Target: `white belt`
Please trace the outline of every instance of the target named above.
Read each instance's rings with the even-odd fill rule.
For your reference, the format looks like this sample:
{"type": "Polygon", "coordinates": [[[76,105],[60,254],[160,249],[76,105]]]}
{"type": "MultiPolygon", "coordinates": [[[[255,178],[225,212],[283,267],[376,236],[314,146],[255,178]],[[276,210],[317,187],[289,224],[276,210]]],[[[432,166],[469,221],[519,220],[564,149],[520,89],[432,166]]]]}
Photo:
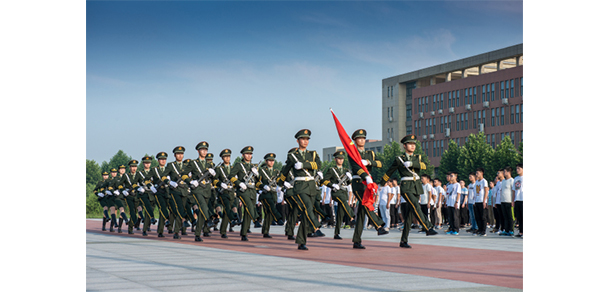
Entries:
{"type": "Polygon", "coordinates": [[[352,179],[361,179],[361,176],[357,175],[354,175],[353,174],[352,179]]]}
{"type": "Polygon", "coordinates": [[[295,177],[295,179],[293,180],[298,181],[312,181],[315,179],[312,177],[295,177]]]}
{"type": "Polygon", "coordinates": [[[413,177],[403,177],[402,176],[401,181],[412,181],[417,180],[413,177]]]}

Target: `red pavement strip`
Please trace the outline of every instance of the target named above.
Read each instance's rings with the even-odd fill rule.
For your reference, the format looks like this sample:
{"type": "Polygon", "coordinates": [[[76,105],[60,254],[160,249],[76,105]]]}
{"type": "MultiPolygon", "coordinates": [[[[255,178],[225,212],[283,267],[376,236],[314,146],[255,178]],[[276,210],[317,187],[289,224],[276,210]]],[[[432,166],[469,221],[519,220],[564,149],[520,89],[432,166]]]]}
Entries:
{"type": "Polygon", "coordinates": [[[308,238],[307,242],[308,251],[299,251],[294,241],[288,241],[285,236],[275,235],[271,239],[265,238],[256,229],[248,236],[249,242],[240,242],[239,227],[234,233],[228,232],[229,238],[223,240],[218,232],[213,232],[211,237],[202,237],[203,242],[194,242],[194,234],[187,228],[188,234],[179,240],[174,239],[165,232],[166,238],[157,238],[156,226],[151,226],[151,230],[146,238],[138,231],[133,235],[128,235],[124,225],[123,233],[101,231],[101,221],[87,220],[87,232],[164,241],[258,254],[291,258],[379,270],[407,274],[477,283],[519,289],[523,289],[523,252],[517,252],[412,244],[412,249],[399,248],[399,242],[363,241],[366,250],[353,250],[351,239],[335,240],[331,237],[313,238],[308,238]]]}

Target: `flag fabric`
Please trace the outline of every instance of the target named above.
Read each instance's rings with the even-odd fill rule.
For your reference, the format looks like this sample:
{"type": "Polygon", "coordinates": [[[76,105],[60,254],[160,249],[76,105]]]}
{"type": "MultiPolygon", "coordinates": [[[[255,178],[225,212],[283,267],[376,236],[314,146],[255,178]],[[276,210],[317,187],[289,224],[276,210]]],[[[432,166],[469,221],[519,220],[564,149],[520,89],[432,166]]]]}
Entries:
{"type": "MultiPolygon", "coordinates": [[[[352,160],[353,160],[370,176],[368,169],[362,164],[362,159],[358,150],[356,146],[347,133],[332,110],[331,108],[330,110],[333,116],[340,140],[346,152],[352,160]]],[[[365,192],[363,195],[362,204],[367,207],[370,211],[374,211],[374,204],[376,200],[375,196],[377,192],[378,187],[376,183],[372,183],[367,185],[365,181],[362,182],[366,187],[365,192]]]]}

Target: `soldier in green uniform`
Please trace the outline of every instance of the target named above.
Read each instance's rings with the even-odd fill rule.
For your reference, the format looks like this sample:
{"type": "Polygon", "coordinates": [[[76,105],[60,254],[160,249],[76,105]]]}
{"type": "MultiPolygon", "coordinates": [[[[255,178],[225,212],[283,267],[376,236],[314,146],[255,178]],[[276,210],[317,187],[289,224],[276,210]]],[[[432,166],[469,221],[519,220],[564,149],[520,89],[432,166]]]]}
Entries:
{"type": "Polygon", "coordinates": [[[231,149],[225,149],[221,151],[220,156],[223,161],[216,166],[216,175],[213,182],[219,191],[219,195],[217,200],[222,207],[222,222],[220,226],[220,233],[222,238],[228,238],[227,234],[227,228],[230,219],[230,226],[232,227],[237,224],[237,209],[234,188],[229,176],[231,172],[231,149]]]}
{"type": "Polygon", "coordinates": [[[128,163],[130,168],[130,173],[126,174],[124,171],[126,166],[121,165],[119,168],[119,176],[120,178],[118,187],[120,192],[126,202],[128,206],[130,215],[130,219],[128,223],[128,234],[134,234],[133,230],[137,217],[136,196],[134,191],[133,193],[133,188],[138,162],[135,160],[133,160],[128,163]]]}
{"type": "MultiPolygon", "coordinates": [[[[163,152],[159,152],[156,156],[156,158],[160,164],[151,171],[152,175],[150,177],[152,183],[148,186],[155,197],[155,201],[158,205],[160,216],[165,223],[166,228],[170,226],[170,219],[167,202],[169,195],[167,186],[163,182],[165,179],[164,174],[166,171],[167,153],[163,152]]],[[[158,237],[164,237],[163,232],[164,227],[159,225],[157,229],[158,237]]]]}
{"type": "MultiPolygon", "coordinates": [[[[366,182],[366,184],[373,183],[372,177],[367,174],[350,156],[349,161],[353,172],[355,173],[352,178],[352,187],[353,193],[359,203],[354,233],[353,234],[353,248],[360,249],[366,248],[361,243],[362,239],[361,237],[364,226],[364,220],[365,216],[368,216],[370,222],[373,224],[379,235],[383,235],[389,232],[383,228],[385,224],[381,218],[362,204],[363,196],[366,188],[363,182],[366,182]]],[[[354,141],[359,152],[363,163],[370,173],[372,167],[381,168],[383,164],[378,160],[376,160],[374,151],[370,150],[365,150],[366,131],[363,129],[359,129],[354,132],[351,139],[354,141]]]]}
{"type": "Polygon", "coordinates": [[[212,182],[213,178],[216,174],[213,166],[206,161],[206,156],[208,152],[209,144],[204,141],[197,143],[195,148],[198,152],[199,158],[192,160],[184,171],[184,173],[191,173],[191,177],[186,179],[185,182],[190,185],[191,190],[190,194],[191,198],[194,202],[193,208],[197,216],[195,232],[195,241],[202,241],[201,234],[204,224],[207,224],[210,220],[210,213],[208,201],[212,199],[212,182]]]}
{"type": "Polygon", "coordinates": [[[148,156],[143,156],[142,161],[144,168],[142,171],[138,171],[138,186],[137,191],[139,192],[138,197],[141,206],[144,206],[144,217],[143,236],[147,236],[147,231],[149,231],[151,223],[153,226],[157,221],[154,217],[154,195],[150,189],[152,172],[150,168],[152,160],[152,157],[148,156]],[[152,196],[153,201],[149,200],[152,196]]]}
{"type": "Polygon", "coordinates": [[[324,175],[323,184],[331,189],[331,196],[334,201],[337,202],[337,212],[335,226],[334,239],[343,239],[339,236],[344,216],[347,214],[352,221],[355,216],[353,210],[349,205],[348,185],[351,185],[352,175],[343,165],[345,157],[345,152],[341,150],[335,152],[333,155],[335,160],[336,166],[329,168],[324,175]]]}
{"type": "Polygon", "coordinates": [[[276,155],[273,153],[269,153],[264,156],[265,165],[259,167],[259,180],[256,185],[263,190],[259,198],[258,198],[262,205],[264,215],[262,227],[262,233],[264,238],[273,238],[269,234],[271,224],[271,220],[279,223],[277,224],[283,225],[283,221],[281,219],[281,215],[276,208],[277,196],[277,179],[279,176],[279,171],[273,168],[276,155]]]}
{"type": "Polygon", "coordinates": [[[106,231],[106,223],[111,220],[110,219],[108,212],[109,207],[107,199],[107,195],[105,194],[106,186],[107,182],[109,178],[109,174],[107,171],[103,171],[105,172],[102,172],[102,180],[97,183],[93,191],[98,197],[98,201],[102,207],[103,209],[103,218],[102,231],[106,231]]]}
{"type": "Polygon", "coordinates": [[[135,219],[135,206],[129,206],[128,202],[125,197],[124,189],[125,171],[126,167],[123,165],[118,166],[118,174],[113,178],[112,182],[114,190],[113,192],[115,195],[115,205],[121,212],[121,219],[119,219],[118,229],[118,233],[122,233],[122,228],[123,222],[133,225],[132,221],[128,219],[126,214],[124,210],[126,205],[129,209],[130,219],[135,219]]]}
{"type": "Polygon", "coordinates": [[[293,187],[285,181],[290,170],[292,170],[295,177],[294,190],[293,196],[296,196],[295,200],[301,213],[301,224],[299,224],[296,241],[299,250],[309,250],[306,246],[306,241],[309,230],[313,230],[319,236],[325,236],[319,229],[320,224],[313,210],[314,202],[318,189],[314,177],[321,164],[320,159],[316,152],[307,150],[311,133],[309,129],[303,129],[294,134],[299,146],[296,151],[288,155],[286,166],[280,176],[279,182],[283,182],[286,188],[293,187]]]}
{"type": "Polygon", "coordinates": [[[138,164],[138,160],[133,160],[129,162],[130,172],[127,177],[131,183],[131,193],[135,196],[135,200],[139,202],[139,208],[142,208],[141,214],[140,216],[144,218],[144,225],[142,229],[143,231],[142,235],[147,237],[147,232],[150,226],[151,222],[154,224],[156,220],[153,218],[153,214],[154,210],[149,200],[149,196],[146,189],[148,189],[148,184],[150,183],[149,178],[151,174],[150,171],[145,175],[142,171],[137,171],[138,164]]]}
{"type": "Polygon", "coordinates": [[[256,189],[255,182],[258,176],[258,170],[251,162],[253,150],[253,146],[245,146],[240,152],[242,155],[242,161],[234,165],[229,176],[233,185],[237,190],[237,198],[242,202],[244,209],[243,217],[240,235],[242,241],[248,241],[247,235],[252,219],[260,217],[255,208],[256,202],[256,189]]]}
{"type": "Polygon", "coordinates": [[[404,198],[407,203],[406,211],[403,215],[405,221],[400,244],[399,246],[405,248],[412,248],[408,243],[408,236],[413,216],[416,216],[422,227],[426,231],[426,235],[433,235],[437,234],[427,217],[423,215],[419,202],[420,194],[424,193],[419,174],[421,170],[426,170],[426,165],[421,160],[421,155],[414,155],[417,140],[415,135],[407,135],[400,140],[406,152],[402,155],[396,157],[392,164],[383,176],[381,184],[385,184],[397,169],[401,177],[400,190],[400,195],[404,198]]]}
{"type": "MultiPolygon", "coordinates": [[[[110,171],[111,177],[107,181],[105,185],[106,202],[108,204],[111,217],[111,223],[110,227],[109,232],[114,232],[114,227],[118,228],[116,217],[116,210],[123,207],[122,202],[116,200],[116,196],[114,187],[115,183],[115,179],[117,174],[117,170],[113,167],[110,171]]],[[[124,213],[123,208],[121,212],[122,217],[127,217],[124,213]]]]}
{"type": "MultiPolygon", "coordinates": [[[[217,198],[217,190],[215,185],[212,180],[211,189],[211,196],[208,202],[208,208],[210,211],[210,217],[212,221],[208,224],[204,225],[203,234],[205,237],[209,237],[210,229],[211,225],[214,227],[214,231],[218,230],[216,225],[219,223],[221,215],[221,206],[217,198]]],[[[213,161],[213,157],[214,157],[212,153],[208,152],[206,155],[206,162],[211,168],[215,168],[215,165],[213,161]]]]}
{"type": "Polygon", "coordinates": [[[187,216],[187,212],[185,209],[185,204],[183,201],[187,199],[189,194],[188,185],[183,181],[190,177],[184,173],[184,165],[183,161],[185,148],[181,146],[177,146],[173,150],[174,155],[176,160],[168,165],[162,177],[164,184],[169,185],[170,204],[169,205],[172,212],[176,217],[173,229],[174,234],[173,238],[177,240],[181,238],[178,232],[183,228],[191,226],[186,222],[187,216]]]}

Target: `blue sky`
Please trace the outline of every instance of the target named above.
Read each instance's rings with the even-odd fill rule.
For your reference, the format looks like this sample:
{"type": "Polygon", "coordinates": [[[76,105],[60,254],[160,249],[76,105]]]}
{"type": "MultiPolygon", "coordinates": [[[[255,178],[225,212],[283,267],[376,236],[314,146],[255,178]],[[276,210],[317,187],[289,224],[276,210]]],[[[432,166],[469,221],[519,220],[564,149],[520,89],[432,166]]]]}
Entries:
{"type": "Polygon", "coordinates": [[[139,160],[143,155],[172,150],[177,145],[186,146],[186,158],[196,158],[195,144],[204,140],[210,142],[210,150],[216,157],[222,149],[229,148],[235,153],[245,146],[254,146],[254,160],[259,161],[267,152],[275,152],[283,161],[287,150],[296,145],[293,135],[303,127],[313,131],[309,148],[316,150],[340,144],[328,107],[333,109],[349,133],[359,128],[367,129],[369,139],[381,139],[381,79],[523,42],[523,3],[519,1],[493,1],[295,2],[235,2],[142,2],[88,1],[86,18],[87,160],[106,161],[120,149],[139,160]]]}

